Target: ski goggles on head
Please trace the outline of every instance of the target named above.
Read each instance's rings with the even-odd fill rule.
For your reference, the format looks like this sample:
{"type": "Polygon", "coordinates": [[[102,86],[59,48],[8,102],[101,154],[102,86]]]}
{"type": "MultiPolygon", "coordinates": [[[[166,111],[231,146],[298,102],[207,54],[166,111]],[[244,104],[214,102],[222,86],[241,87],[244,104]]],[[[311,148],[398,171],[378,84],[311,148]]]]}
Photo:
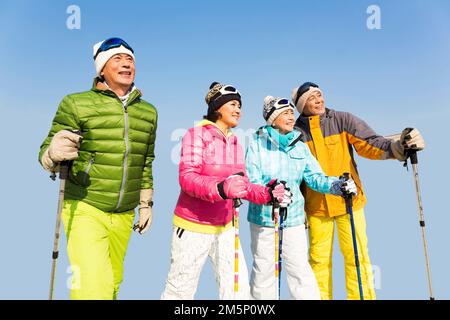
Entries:
{"type": "Polygon", "coordinates": [[[290,108],[294,109],[294,106],[290,103],[288,99],[283,98],[278,100],[273,104],[273,105],[270,110],[267,114],[265,118],[266,122],[274,112],[278,110],[278,111],[285,108],[290,108]]]}
{"type": "MultiPolygon", "coordinates": [[[[226,85],[222,87],[218,90],[218,93],[221,95],[233,94],[237,94],[240,95],[240,94],[236,88],[230,85],[226,85]]],[[[216,92],[216,94],[215,97],[217,94],[216,92]]]]}
{"type": "MultiPolygon", "coordinates": [[[[274,106],[278,108],[287,107],[289,107],[291,105],[288,99],[286,99],[282,98],[284,99],[280,99],[275,102],[274,106]]],[[[291,107],[293,107],[292,105],[291,107]]]]}
{"type": "Polygon", "coordinates": [[[238,90],[234,87],[230,85],[224,85],[211,97],[210,101],[214,101],[218,99],[222,96],[233,94],[234,95],[238,95],[240,98],[240,94],[238,90]]]}
{"type": "Polygon", "coordinates": [[[218,108],[225,103],[230,101],[233,100],[238,100],[241,105],[241,96],[238,90],[234,87],[230,85],[224,85],[214,93],[210,99],[207,99],[209,108],[217,109],[218,108]]]}
{"type": "Polygon", "coordinates": [[[305,83],[299,87],[297,91],[296,99],[294,102],[296,106],[301,96],[306,92],[312,87],[315,88],[319,88],[319,86],[311,82],[307,82],[305,83]]]}
{"type": "Polygon", "coordinates": [[[123,46],[134,54],[134,51],[129,44],[127,44],[124,40],[114,37],[116,38],[110,38],[104,41],[100,46],[94,56],[94,61],[98,55],[102,52],[106,51],[113,48],[117,48],[121,46],[123,46]]]}

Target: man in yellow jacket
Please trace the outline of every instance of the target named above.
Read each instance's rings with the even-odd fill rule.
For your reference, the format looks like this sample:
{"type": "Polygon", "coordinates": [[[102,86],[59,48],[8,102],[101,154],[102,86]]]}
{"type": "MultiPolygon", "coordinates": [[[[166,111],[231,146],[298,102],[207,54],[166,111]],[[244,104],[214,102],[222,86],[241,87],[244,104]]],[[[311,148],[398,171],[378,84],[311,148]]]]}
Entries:
{"type": "MultiPolygon", "coordinates": [[[[293,102],[300,114],[296,122],[295,128],[302,132],[302,140],[306,143],[326,174],[330,176],[338,176],[345,172],[349,172],[356,184],[358,193],[353,202],[353,210],[364,300],[375,299],[372,268],[368,253],[364,207],[366,199],[362,184],[359,177],[353,154],[353,149],[362,157],[375,160],[397,159],[401,161],[406,161],[406,154],[405,149],[423,150],[425,145],[423,138],[417,129],[405,130],[400,134],[388,137],[379,136],[362,120],[350,113],[336,111],[325,107],[325,102],[322,92],[316,84],[307,81],[301,86],[293,89],[292,94],[293,102]]],[[[322,299],[332,299],[332,252],[335,227],[337,230],[340,249],[344,257],[347,295],[347,299],[360,299],[350,223],[343,198],[318,193],[302,184],[302,191],[305,198],[305,208],[310,229],[310,262],[319,285],[322,299]]]]}

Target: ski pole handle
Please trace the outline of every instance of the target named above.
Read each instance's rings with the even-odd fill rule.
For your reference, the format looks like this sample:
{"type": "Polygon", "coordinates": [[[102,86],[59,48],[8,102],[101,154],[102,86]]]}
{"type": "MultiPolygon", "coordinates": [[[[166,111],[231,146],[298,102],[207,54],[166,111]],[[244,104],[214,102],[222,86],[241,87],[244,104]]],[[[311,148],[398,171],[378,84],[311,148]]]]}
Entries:
{"type": "Polygon", "coordinates": [[[233,207],[235,208],[239,208],[243,203],[240,198],[234,198],[233,201],[233,207]]]}
{"type": "MultiPolygon", "coordinates": [[[[405,149],[407,159],[410,158],[411,162],[411,164],[418,164],[417,151],[418,150],[412,149],[405,149]]],[[[406,128],[405,130],[404,128],[403,134],[407,135],[408,134],[412,131],[413,131],[413,128],[406,128]]]]}
{"type": "Polygon", "coordinates": [[[69,174],[69,168],[71,164],[71,161],[62,161],[61,163],[60,161],[60,166],[59,177],[62,181],[64,178],[64,180],[68,178],[69,174]]]}
{"type": "Polygon", "coordinates": [[[407,159],[408,158],[410,158],[411,164],[418,164],[418,162],[417,151],[415,150],[406,150],[407,159]]]}
{"type": "MultiPolygon", "coordinates": [[[[352,208],[352,194],[345,193],[344,195],[345,203],[346,201],[346,206],[350,208],[351,206],[352,208]]],[[[344,180],[344,181],[348,181],[350,178],[350,173],[347,172],[343,174],[344,180]]]]}

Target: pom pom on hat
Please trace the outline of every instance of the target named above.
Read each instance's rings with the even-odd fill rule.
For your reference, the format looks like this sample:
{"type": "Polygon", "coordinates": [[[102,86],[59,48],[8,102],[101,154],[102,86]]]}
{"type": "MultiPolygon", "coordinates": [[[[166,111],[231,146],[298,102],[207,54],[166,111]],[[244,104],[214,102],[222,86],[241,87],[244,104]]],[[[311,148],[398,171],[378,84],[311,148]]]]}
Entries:
{"type": "Polygon", "coordinates": [[[242,105],[240,93],[233,86],[229,85],[224,85],[218,82],[213,82],[210,86],[207,94],[205,100],[208,105],[208,114],[219,109],[223,105],[228,102],[233,100],[237,100],[242,105]]]}

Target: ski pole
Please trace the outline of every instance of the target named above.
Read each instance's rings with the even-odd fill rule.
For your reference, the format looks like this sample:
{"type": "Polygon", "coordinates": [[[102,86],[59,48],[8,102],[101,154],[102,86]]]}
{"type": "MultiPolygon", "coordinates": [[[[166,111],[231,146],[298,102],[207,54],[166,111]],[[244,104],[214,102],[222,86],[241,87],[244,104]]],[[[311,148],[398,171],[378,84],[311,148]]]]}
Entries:
{"type": "MultiPolygon", "coordinates": [[[[278,275],[277,273],[278,279],[278,299],[281,300],[281,284],[282,262],[282,255],[283,233],[283,223],[286,216],[287,218],[287,207],[280,207],[279,203],[277,202],[278,207],[279,207],[278,211],[279,223],[278,227],[279,228],[275,227],[277,231],[278,228],[278,250],[276,250],[276,254],[278,255],[278,275]]],[[[290,189],[286,187],[286,182],[284,181],[279,181],[284,185],[285,189],[285,190],[290,191],[290,189]]]]}
{"type": "MultiPolygon", "coordinates": [[[[355,228],[354,223],[352,198],[352,194],[351,193],[349,194],[344,194],[344,195],[346,206],[347,213],[349,214],[350,219],[352,236],[354,252],[356,269],[357,273],[358,283],[359,288],[360,300],[364,300],[363,290],[362,285],[360,270],[360,266],[359,261],[357,245],[355,228]]],[[[348,173],[344,173],[344,178],[346,181],[350,179],[350,174],[348,173]]]]}
{"type": "MultiPolygon", "coordinates": [[[[233,224],[235,231],[235,242],[234,265],[234,289],[235,299],[239,289],[239,208],[242,204],[242,200],[238,198],[234,198],[233,201],[233,224]]],[[[244,176],[244,172],[239,172],[234,175],[237,175],[244,176]]]]}
{"type": "Polygon", "coordinates": [[[234,287],[235,299],[238,292],[239,288],[239,208],[242,204],[242,200],[238,198],[234,198],[236,199],[233,199],[233,221],[235,232],[235,246],[234,267],[234,287]]]}
{"type": "Polygon", "coordinates": [[[280,299],[280,280],[279,282],[280,276],[279,272],[280,274],[279,266],[280,268],[280,263],[279,258],[280,260],[279,243],[279,216],[280,218],[279,209],[280,211],[278,200],[274,199],[273,207],[274,233],[274,239],[275,251],[274,249],[275,257],[275,281],[278,287],[278,299],[280,299]]]}
{"type": "Polygon", "coordinates": [[[56,265],[59,253],[59,245],[60,233],[61,217],[64,199],[66,178],[67,180],[69,173],[70,161],[62,161],[60,164],[60,170],[59,174],[60,182],[58,204],[58,208],[55,228],[54,241],[52,255],[52,265],[51,270],[50,283],[49,300],[53,300],[54,284],[56,265]]]}
{"type": "MultiPolygon", "coordinates": [[[[53,300],[54,287],[54,283],[56,270],[56,265],[59,254],[59,248],[60,230],[62,210],[64,201],[66,180],[68,179],[69,175],[70,168],[73,162],[74,161],[62,161],[59,165],[60,168],[59,173],[60,182],[57,213],[55,229],[53,248],[52,255],[52,262],[50,280],[49,300],[53,300]]],[[[77,130],[70,130],[74,133],[79,134],[80,138],[79,142],[81,142],[83,137],[81,131],[77,130]]],[[[53,181],[57,177],[54,171],[50,177],[53,181]]]]}
{"type": "Polygon", "coordinates": [[[423,211],[421,195],[418,170],[418,165],[417,150],[406,150],[407,154],[407,158],[409,158],[412,166],[415,183],[416,193],[417,197],[419,218],[419,222],[421,229],[424,251],[426,266],[428,284],[430,300],[435,300],[433,293],[432,286],[431,270],[430,265],[429,256],[427,246],[425,227],[425,220],[423,211]]]}
{"type": "Polygon", "coordinates": [[[283,225],[284,219],[287,214],[287,208],[282,207],[284,208],[280,208],[280,215],[279,234],[279,268],[278,287],[278,295],[280,301],[281,299],[281,283],[282,263],[282,255],[283,235],[283,225]]]}

